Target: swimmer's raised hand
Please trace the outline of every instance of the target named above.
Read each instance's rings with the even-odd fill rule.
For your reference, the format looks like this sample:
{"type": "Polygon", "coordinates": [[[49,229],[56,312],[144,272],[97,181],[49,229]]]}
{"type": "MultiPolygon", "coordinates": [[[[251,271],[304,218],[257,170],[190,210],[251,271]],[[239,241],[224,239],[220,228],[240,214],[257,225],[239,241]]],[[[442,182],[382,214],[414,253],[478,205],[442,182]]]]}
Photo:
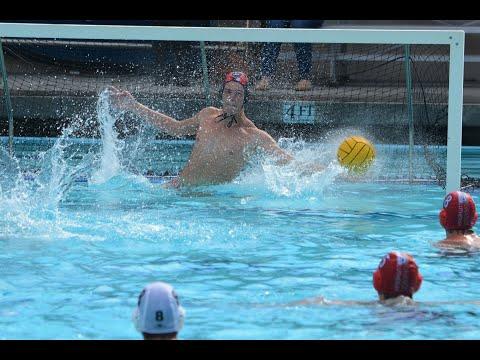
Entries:
{"type": "Polygon", "coordinates": [[[132,110],[136,102],[135,98],[126,90],[123,91],[113,86],[108,86],[107,88],[110,102],[111,106],[116,109],[120,111],[127,111],[132,110]]]}

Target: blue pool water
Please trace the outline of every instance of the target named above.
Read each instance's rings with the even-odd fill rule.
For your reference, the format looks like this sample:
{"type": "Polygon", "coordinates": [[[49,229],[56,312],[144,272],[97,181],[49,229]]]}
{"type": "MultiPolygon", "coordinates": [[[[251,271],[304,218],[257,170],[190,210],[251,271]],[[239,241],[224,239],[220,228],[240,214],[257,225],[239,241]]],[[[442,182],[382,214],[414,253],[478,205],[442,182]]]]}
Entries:
{"type": "MultiPolygon", "coordinates": [[[[437,220],[444,193],[440,187],[433,185],[346,183],[336,180],[339,170],[332,164],[328,172],[306,177],[270,166],[247,170],[230,184],[180,190],[168,190],[131,170],[132,162],[114,151],[121,147],[114,136],[89,161],[85,151],[78,153],[59,141],[48,151],[25,151],[17,144],[15,160],[2,151],[0,184],[0,339],[141,339],[130,319],[142,286],[154,281],[167,281],[176,288],[187,314],[182,339],[480,339],[480,306],[471,301],[480,301],[480,278],[479,255],[474,253],[445,254],[432,245],[445,235],[437,220]],[[372,274],[383,255],[392,250],[407,251],[414,256],[424,277],[423,285],[415,297],[417,306],[389,307],[376,303],[377,296],[372,284],[372,274]],[[330,300],[372,301],[371,305],[294,305],[290,303],[321,295],[330,300]],[[89,182],[72,181],[89,170],[89,182]],[[31,169],[34,180],[25,180],[23,175],[31,169]]],[[[185,143],[167,143],[158,146],[156,158],[180,168],[189,155],[185,143]],[[161,158],[166,151],[172,156],[161,158]]],[[[464,148],[462,169],[472,176],[479,176],[479,148],[464,148]]],[[[474,193],[475,202],[479,202],[478,193],[474,193]]]]}
{"type": "Polygon", "coordinates": [[[180,338],[189,339],[460,339],[480,337],[479,307],[465,302],[480,299],[479,258],[476,254],[446,256],[432,246],[432,242],[444,236],[436,218],[444,192],[439,187],[429,186],[317,183],[314,187],[304,183],[302,192],[290,195],[272,189],[267,182],[241,178],[231,184],[179,191],[166,190],[139,177],[120,174],[101,184],[75,184],[60,202],[55,203],[55,196],[44,189],[2,194],[0,226],[0,335],[2,339],[139,339],[130,319],[139,292],[145,284],[158,280],[170,282],[176,287],[187,313],[186,324],[180,338]],[[372,286],[372,273],[383,255],[392,250],[408,251],[414,255],[426,280],[415,298],[419,302],[416,307],[392,308],[376,304],[352,306],[287,306],[290,302],[321,295],[331,300],[376,300],[376,294],[372,286]],[[465,304],[444,304],[439,302],[461,300],[465,304]]]}

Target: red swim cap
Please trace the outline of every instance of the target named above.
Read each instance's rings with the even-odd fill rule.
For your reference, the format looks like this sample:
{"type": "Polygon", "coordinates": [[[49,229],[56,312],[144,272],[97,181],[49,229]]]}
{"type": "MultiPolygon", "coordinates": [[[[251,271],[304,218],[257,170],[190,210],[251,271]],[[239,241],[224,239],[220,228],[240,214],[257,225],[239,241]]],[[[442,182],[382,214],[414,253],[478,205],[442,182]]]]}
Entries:
{"type": "Polygon", "coordinates": [[[423,278],[419,272],[418,267],[413,258],[413,257],[408,254],[396,252],[391,252],[385,256],[384,256],[373,276],[373,284],[378,293],[382,294],[388,298],[395,297],[402,295],[411,297],[420,288],[423,278]]]}
{"type": "Polygon", "coordinates": [[[476,222],[478,217],[476,210],[475,204],[471,196],[467,193],[459,191],[455,191],[450,193],[444,198],[443,207],[439,214],[439,219],[442,226],[447,230],[468,230],[472,228],[476,222]]]}
{"type": "Polygon", "coordinates": [[[239,83],[243,86],[246,87],[248,83],[248,78],[246,74],[242,72],[234,71],[227,73],[224,83],[226,83],[225,84],[231,81],[234,81],[239,83]]]}

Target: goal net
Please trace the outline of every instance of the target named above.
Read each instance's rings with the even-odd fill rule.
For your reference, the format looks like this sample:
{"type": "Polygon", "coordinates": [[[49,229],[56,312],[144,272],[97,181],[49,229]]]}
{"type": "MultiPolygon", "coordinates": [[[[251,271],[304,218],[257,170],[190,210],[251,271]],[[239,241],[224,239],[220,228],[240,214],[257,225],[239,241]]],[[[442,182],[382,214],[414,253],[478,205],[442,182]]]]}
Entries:
{"type": "MultiPolygon", "coordinates": [[[[3,51],[0,116],[3,142],[8,138],[19,146],[49,146],[52,142],[22,141],[22,136],[58,136],[61,128],[77,122],[75,137],[98,138],[101,132],[96,121],[98,96],[109,84],[131,92],[139,102],[180,120],[188,118],[206,106],[221,106],[220,90],[225,72],[234,70],[245,71],[249,77],[249,97],[245,107],[246,115],[260,128],[265,130],[278,139],[296,139],[315,146],[334,160],[338,146],[347,136],[359,135],[369,139],[376,148],[376,161],[363,178],[369,181],[412,183],[436,183],[451,191],[460,187],[460,169],[464,31],[426,30],[284,29],[201,28],[26,24],[0,24],[0,38],[3,51]],[[269,80],[258,88],[262,78],[269,80]]],[[[120,136],[128,136],[138,131],[137,122],[125,116],[116,123],[120,136]]],[[[150,142],[169,137],[160,132],[150,142]]],[[[175,172],[181,165],[174,168],[153,170],[175,172]]],[[[166,165],[149,163],[155,168],[166,165]]]]}

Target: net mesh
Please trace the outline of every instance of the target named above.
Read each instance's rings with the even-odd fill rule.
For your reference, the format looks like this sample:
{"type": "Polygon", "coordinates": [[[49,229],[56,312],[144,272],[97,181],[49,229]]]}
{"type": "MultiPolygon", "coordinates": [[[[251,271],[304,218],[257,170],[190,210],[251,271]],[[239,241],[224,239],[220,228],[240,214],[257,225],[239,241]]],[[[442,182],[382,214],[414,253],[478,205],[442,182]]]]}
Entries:
{"type": "MultiPolygon", "coordinates": [[[[147,41],[108,41],[10,38],[2,40],[8,83],[16,126],[14,135],[30,134],[27,130],[32,127],[40,136],[47,123],[66,123],[95,117],[95,105],[98,94],[109,84],[130,91],[138,100],[148,106],[178,119],[188,118],[209,104],[221,107],[219,92],[226,71],[239,70],[247,72],[250,78],[249,101],[246,105],[246,114],[260,127],[277,136],[299,136],[307,139],[314,138],[326,143],[332,143],[334,151],[342,138],[349,135],[364,135],[376,145],[379,165],[370,170],[370,179],[382,181],[434,182],[445,186],[448,92],[449,47],[445,45],[421,45],[337,44],[307,44],[303,47],[292,44],[279,44],[279,56],[269,74],[269,87],[263,90],[255,89],[254,85],[266,73],[266,64],[273,53],[268,51],[274,44],[254,43],[147,41]],[[297,92],[293,87],[300,80],[305,62],[312,64],[308,76],[313,88],[297,92]],[[413,133],[413,147],[409,146],[411,133],[413,133]],[[409,126],[409,119],[413,118],[413,127],[409,126]],[[301,115],[306,108],[309,116],[301,115]]],[[[86,127],[82,136],[98,137],[98,131],[93,124],[86,127]]],[[[2,102],[2,117],[6,120],[6,109],[2,102]]],[[[157,138],[169,138],[161,133],[157,138]]],[[[6,135],[5,125],[1,131],[6,135]]]]}

